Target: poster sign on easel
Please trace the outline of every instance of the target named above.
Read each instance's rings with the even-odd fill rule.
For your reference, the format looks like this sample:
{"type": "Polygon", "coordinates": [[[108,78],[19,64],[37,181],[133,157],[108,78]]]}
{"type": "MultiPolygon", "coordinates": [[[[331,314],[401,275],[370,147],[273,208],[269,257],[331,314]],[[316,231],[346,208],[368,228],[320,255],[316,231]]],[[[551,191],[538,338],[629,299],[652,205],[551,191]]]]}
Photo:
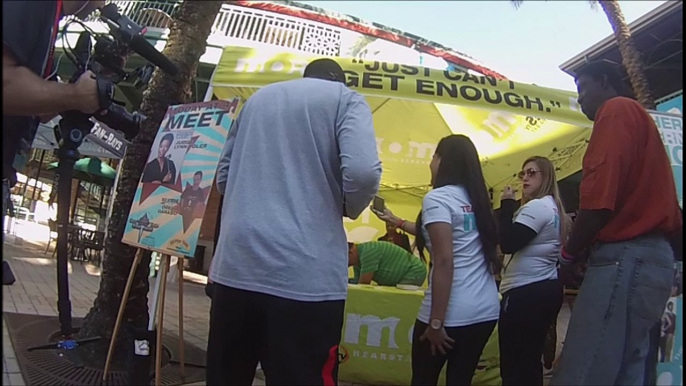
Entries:
{"type": "Polygon", "coordinates": [[[237,98],[230,101],[210,101],[169,107],[154,142],[132,205],[122,241],[127,244],[169,255],[180,256],[193,256],[197,245],[200,228],[215,175],[216,167],[226,138],[236,113],[239,102],[237,98]]]}
{"type": "MultiPolygon", "coordinates": [[[[235,98],[229,101],[210,101],[169,107],[163,119],[141,177],[128,218],[122,242],[140,248],[134,259],[121,302],[111,340],[103,374],[103,381],[106,381],[108,372],[130,289],[144,250],[154,251],[162,254],[158,276],[155,285],[147,335],[134,342],[135,347],[143,346],[148,347],[156,325],[155,386],[161,385],[161,361],[164,306],[167,279],[171,256],[184,257],[193,256],[197,245],[201,225],[220,156],[230,129],[238,111],[240,100],[235,98]]],[[[180,372],[184,377],[183,318],[183,262],[179,261],[179,330],[180,372]]],[[[128,381],[132,383],[145,382],[149,363],[141,359],[136,367],[143,368],[141,378],[128,381]]],[[[149,350],[136,350],[136,355],[149,361],[149,350]]]]}

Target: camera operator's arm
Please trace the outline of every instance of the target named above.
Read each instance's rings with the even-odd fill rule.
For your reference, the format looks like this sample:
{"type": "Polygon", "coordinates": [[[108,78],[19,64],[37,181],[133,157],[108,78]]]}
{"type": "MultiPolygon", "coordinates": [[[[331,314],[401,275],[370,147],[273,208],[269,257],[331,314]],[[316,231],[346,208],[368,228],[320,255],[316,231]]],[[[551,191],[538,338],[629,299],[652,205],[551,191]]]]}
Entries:
{"type": "Polygon", "coordinates": [[[51,81],[46,81],[26,67],[19,64],[7,46],[3,46],[3,115],[26,116],[50,115],[71,110],[78,110],[88,114],[96,112],[99,108],[97,85],[94,75],[89,71],[83,74],[75,84],[60,83],[51,81]]]}

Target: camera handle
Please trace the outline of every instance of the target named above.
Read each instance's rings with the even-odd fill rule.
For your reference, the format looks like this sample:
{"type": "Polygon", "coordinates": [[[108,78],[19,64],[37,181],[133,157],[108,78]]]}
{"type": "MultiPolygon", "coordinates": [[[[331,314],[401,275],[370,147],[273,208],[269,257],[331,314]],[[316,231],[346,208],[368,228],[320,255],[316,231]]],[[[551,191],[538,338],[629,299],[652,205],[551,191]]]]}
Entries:
{"type": "MultiPolygon", "coordinates": [[[[95,74],[97,85],[97,91],[99,106],[100,110],[106,110],[111,105],[114,98],[115,90],[115,85],[103,76],[99,74],[95,74]]],[[[69,83],[75,83],[85,71],[82,67],[72,75],[69,83]]],[[[71,113],[80,114],[82,119],[85,116],[87,120],[89,116],[83,113],[71,111],[61,115],[73,114],[71,113]]],[[[93,66],[98,66],[100,65],[94,62],[93,66]]],[[[94,72],[99,70],[95,69],[94,72]]]]}
{"type": "Polygon", "coordinates": [[[100,75],[96,75],[97,86],[98,96],[99,105],[101,110],[105,110],[110,107],[113,101],[115,92],[115,85],[111,82],[100,75]]]}

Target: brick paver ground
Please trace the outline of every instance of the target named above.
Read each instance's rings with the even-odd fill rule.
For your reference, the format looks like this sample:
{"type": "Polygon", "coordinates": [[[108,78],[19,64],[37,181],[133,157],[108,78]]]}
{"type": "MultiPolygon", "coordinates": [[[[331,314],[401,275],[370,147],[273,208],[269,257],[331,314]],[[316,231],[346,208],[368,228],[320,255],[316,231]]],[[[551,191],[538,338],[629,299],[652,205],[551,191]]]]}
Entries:
{"type": "MultiPolygon", "coordinates": [[[[17,280],[12,286],[3,286],[3,312],[57,316],[56,260],[49,254],[43,254],[44,244],[30,242],[24,239],[20,246],[15,243],[16,238],[7,234],[3,248],[3,259],[9,262],[17,280]]],[[[188,273],[188,277],[184,284],[184,337],[187,342],[204,350],[207,344],[210,302],[204,292],[204,286],[190,281],[198,279],[196,274],[188,273]]],[[[89,264],[82,264],[78,262],[69,262],[70,293],[73,317],[84,317],[92,305],[99,287],[100,273],[98,268],[89,264]]],[[[3,319],[3,385],[19,386],[24,384],[8,332],[3,319]]],[[[178,336],[178,283],[169,283],[167,287],[164,324],[165,332],[178,336]]],[[[151,298],[154,279],[150,280],[151,298]]],[[[259,378],[255,384],[261,384],[259,378]]]]}

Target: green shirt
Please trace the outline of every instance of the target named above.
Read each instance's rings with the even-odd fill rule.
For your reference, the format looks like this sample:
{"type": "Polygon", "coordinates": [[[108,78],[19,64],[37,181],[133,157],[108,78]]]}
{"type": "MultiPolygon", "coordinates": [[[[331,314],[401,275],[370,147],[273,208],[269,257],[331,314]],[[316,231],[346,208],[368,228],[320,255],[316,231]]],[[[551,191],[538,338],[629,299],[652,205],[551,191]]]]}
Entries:
{"type": "Polygon", "coordinates": [[[382,286],[395,286],[398,284],[410,284],[420,286],[425,282],[427,271],[425,264],[419,258],[400,247],[392,243],[383,241],[370,242],[362,243],[357,246],[359,258],[359,264],[353,267],[355,277],[353,281],[358,282],[361,275],[374,272],[373,281],[382,286]]]}

